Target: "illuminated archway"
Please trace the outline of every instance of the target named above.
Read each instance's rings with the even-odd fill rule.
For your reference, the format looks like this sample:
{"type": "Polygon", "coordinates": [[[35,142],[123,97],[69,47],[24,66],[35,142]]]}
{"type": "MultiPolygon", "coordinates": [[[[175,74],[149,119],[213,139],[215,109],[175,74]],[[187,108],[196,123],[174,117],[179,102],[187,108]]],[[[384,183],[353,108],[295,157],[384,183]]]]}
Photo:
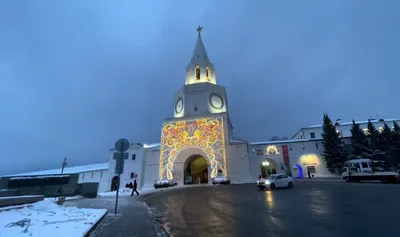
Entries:
{"type": "Polygon", "coordinates": [[[321,159],[317,154],[311,153],[309,154],[305,154],[299,157],[299,163],[302,167],[304,171],[304,172],[308,173],[308,172],[312,175],[313,175],[319,167],[320,169],[321,159]]]}
{"type": "Polygon", "coordinates": [[[206,118],[188,120],[174,121],[163,123],[160,153],[160,165],[159,176],[160,180],[172,180],[173,178],[174,163],[177,156],[183,151],[193,148],[199,149],[207,155],[205,157],[208,161],[211,172],[211,178],[215,178],[218,174],[218,170],[222,170],[224,176],[227,176],[225,151],[224,122],[222,117],[212,117],[206,118]]]}
{"type": "Polygon", "coordinates": [[[260,164],[261,177],[264,178],[268,177],[269,175],[279,173],[280,169],[279,164],[275,161],[271,159],[267,158],[263,160],[262,160],[260,164]]]}
{"type": "Polygon", "coordinates": [[[184,169],[184,184],[193,184],[208,183],[209,179],[209,174],[208,170],[209,166],[207,159],[200,155],[194,154],[196,155],[192,155],[186,159],[182,168],[184,169]]]}

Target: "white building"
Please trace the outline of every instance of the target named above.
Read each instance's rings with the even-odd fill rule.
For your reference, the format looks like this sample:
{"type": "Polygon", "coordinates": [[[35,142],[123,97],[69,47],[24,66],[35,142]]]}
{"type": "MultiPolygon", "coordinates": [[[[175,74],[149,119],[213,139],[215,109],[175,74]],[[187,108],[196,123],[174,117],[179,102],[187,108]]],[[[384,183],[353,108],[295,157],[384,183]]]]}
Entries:
{"type": "MultiPolygon", "coordinates": [[[[98,192],[104,192],[110,190],[109,184],[108,167],[108,163],[98,163],[100,164],[95,164],[79,166],[67,167],[63,169],[63,174],[79,174],[78,184],[87,183],[92,182],[99,183],[98,192]]],[[[22,173],[18,174],[8,175],[6,176],[20,176],[43,175],[52,175],[61,174],[61,169],[51,169],[47,170],[32,172],[22,173]]]]}
{"type": "MultiPolygon", "coordinates": [[[[302,128],[291,138],[294,139],[322,139],[322,125],[314,125],[316,126],[311,126],[303,128],[302,128]]],[[[377,130],[381,132],[382,132],[385,123],[391,128],[393,129],[394,125],[394,121],[395,122],[400,125],[400,120],[398,119],[370,119],[371,123],[373,123],[377,130]]],[[[351,132],[352,122],[341,123],[337,122],[335,124],[338,133],[343,137],[351,137],[351,132]]],[[[356,121],[357,124],[360,124],[360,127],[364,132],[366,135],[368,130],[367,127],[368,121],[356,121]]]]}

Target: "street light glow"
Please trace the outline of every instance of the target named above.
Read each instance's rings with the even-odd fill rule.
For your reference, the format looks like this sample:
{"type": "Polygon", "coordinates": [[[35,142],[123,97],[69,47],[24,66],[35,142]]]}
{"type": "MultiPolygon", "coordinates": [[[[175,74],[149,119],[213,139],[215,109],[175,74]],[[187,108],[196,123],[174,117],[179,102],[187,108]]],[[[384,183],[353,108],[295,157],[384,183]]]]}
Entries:
{"type": "Polygon", "coordinates": [[[262,164],[264,166],[269,166],[270,163],[267,161],[263,161],[262,164]]]}

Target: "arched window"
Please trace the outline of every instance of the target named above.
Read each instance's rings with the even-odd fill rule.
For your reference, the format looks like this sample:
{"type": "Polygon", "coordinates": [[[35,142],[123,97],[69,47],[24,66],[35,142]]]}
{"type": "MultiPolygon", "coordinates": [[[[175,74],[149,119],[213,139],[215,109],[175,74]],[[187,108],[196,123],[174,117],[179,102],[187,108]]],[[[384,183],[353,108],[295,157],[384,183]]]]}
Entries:
{"type": "Polygon", "coordinates": [[[209,68],[207,66],[206,71],[206,77],[208,81],[209,79],[209,68]]]}
{"type": "Polygon", "coordinates": [[[200,80],[200,69],[201,68],[197,67],[195,72],[196,74],[196,79],[199,80],[200,80]]]}

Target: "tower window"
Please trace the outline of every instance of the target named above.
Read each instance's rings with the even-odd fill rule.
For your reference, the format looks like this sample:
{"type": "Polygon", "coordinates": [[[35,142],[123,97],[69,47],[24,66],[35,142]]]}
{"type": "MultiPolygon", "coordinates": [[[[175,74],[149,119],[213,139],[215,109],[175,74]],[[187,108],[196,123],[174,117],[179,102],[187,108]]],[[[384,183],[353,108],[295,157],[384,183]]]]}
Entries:
{"type": "Polygon", "coordinates": [[[198,66],[196,69],[196,79],[199,80],[200,80],[200,69],[198,66]]]}
{"type": "Polygon", "coordinates": [[[209,79],[209,70],[210,69],[206,68],[206,78],[209,79]]]}

